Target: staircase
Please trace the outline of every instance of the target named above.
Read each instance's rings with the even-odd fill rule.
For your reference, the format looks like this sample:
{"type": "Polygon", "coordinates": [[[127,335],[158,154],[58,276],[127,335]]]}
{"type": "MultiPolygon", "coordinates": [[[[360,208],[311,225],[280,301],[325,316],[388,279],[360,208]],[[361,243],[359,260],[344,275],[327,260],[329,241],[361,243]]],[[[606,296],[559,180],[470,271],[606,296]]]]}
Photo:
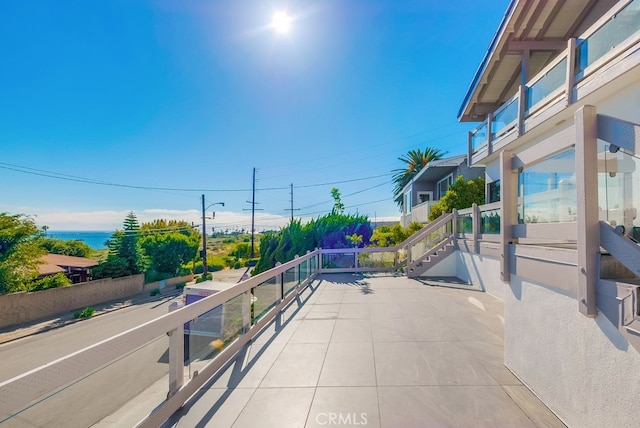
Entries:
{"type": "Polygon", "coordinates": [[[406,262],[405,272],[408,278],[418,277],[433,267],[455,251],[455,229],[454,216],[451,212],[443,215],[417,232],[397,247],[407,251],[407,258],[402,262],[406,262]]]}

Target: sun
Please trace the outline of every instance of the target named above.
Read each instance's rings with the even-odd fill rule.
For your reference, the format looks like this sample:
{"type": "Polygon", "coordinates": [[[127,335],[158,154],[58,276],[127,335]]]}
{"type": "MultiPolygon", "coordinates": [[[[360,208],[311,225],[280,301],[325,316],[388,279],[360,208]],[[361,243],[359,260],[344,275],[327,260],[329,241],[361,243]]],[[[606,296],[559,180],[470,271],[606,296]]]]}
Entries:
{"type": "Polygon", "coordinates": [[[291,28],[292,19],[285,11],[281,11],[275,13],[272,18],[271,26],[277,33],[281,34],[285,34],[289,32],[291,28]]]}

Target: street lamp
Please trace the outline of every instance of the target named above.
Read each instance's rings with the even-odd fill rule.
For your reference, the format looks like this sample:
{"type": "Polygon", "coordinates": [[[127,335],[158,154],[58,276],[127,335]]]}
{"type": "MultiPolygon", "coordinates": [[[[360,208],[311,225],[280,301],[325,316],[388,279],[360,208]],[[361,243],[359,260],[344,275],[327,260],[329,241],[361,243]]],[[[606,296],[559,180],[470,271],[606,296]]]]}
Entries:
{"type": "Polygon", "coordinates": [[[206,195],[202,194],[202,237],[203,249],[201,254],[203,262],[203,277],[206,281],[208,269],[207,259],[206,224],[206,213],[205,215],[206,210],[212,206],[216,205],[220,205],[225,206],[224,202],[216,202],[209,205],[205,207],[205,196],[206,195]]]}

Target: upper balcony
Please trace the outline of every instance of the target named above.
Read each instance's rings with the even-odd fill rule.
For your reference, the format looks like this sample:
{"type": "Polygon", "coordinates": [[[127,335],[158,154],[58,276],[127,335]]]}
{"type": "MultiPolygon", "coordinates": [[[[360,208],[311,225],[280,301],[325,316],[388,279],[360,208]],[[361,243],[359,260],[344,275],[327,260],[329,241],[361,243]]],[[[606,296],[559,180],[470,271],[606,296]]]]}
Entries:
{"type": "MultiPolygon", "coordinates": [[[[566,20],[564,14],[558,13],[557,19],[550,15],[545,22],[533,22],[529,16],[528,26],[545,25],[550,28],[561,23],[578,29],[589,23],[588,28],[576,37],[569,32],[569,38],[560,41],[547,39],[529,42],[513,40],[518,33],[527,35],[526,25],[520,24],[523,28],[516,28],[518,19],[514,15],[527,13],[517,8],[523,4],[528,5],[532,2],[517,2],[503,22],[505,27],[500,30],[492,44],[493,50],[488,53],[469,91],[459,115],[461,121],[474,121],[484,119],[480,125],[469,134],[468,148],[471,165],[484,162],[517,139],[543,124],[553,117],[561,120],[564,113],[569,117],[588,97],[607,85],[630,76],[630,71],[640,65],[640,0],[624,0],[612,6],[606,2],[601,2],[573,20],[566,20]],[[508,53],[513,49],[519,49],[518,55],[499,55],[498,48],[508,53]],[[539,70],[532,79],[525,78],[530,70],[539,70]],[[500,102],[502,94],[512,94],[505,102],[500,102]],[[509,72],[513,75],[509,78],[500,78],[509,72]],[[605,12],[599,11],[606,6],[610,8],[605,12]]],[[[546,1],[530,8],[546,10],[546,1]]]]}

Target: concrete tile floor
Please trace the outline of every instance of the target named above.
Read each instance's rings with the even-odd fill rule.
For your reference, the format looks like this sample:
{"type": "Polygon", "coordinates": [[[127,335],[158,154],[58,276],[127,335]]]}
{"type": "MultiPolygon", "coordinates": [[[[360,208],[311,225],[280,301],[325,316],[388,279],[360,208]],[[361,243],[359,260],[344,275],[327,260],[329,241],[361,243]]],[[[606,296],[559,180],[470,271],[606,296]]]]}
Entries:
{"type": "Polygon", "coordinates": [[[167,426],[186,427],[280,428],[297,427],[471,427],[561,427],[565,426],[503,365],[503,310],[501,301],[487,294],[475,291],[434,287],[401,276],[333,274],[320,277],[290,305],[279,320],[270,325],[168,422],[167,426]]]}

